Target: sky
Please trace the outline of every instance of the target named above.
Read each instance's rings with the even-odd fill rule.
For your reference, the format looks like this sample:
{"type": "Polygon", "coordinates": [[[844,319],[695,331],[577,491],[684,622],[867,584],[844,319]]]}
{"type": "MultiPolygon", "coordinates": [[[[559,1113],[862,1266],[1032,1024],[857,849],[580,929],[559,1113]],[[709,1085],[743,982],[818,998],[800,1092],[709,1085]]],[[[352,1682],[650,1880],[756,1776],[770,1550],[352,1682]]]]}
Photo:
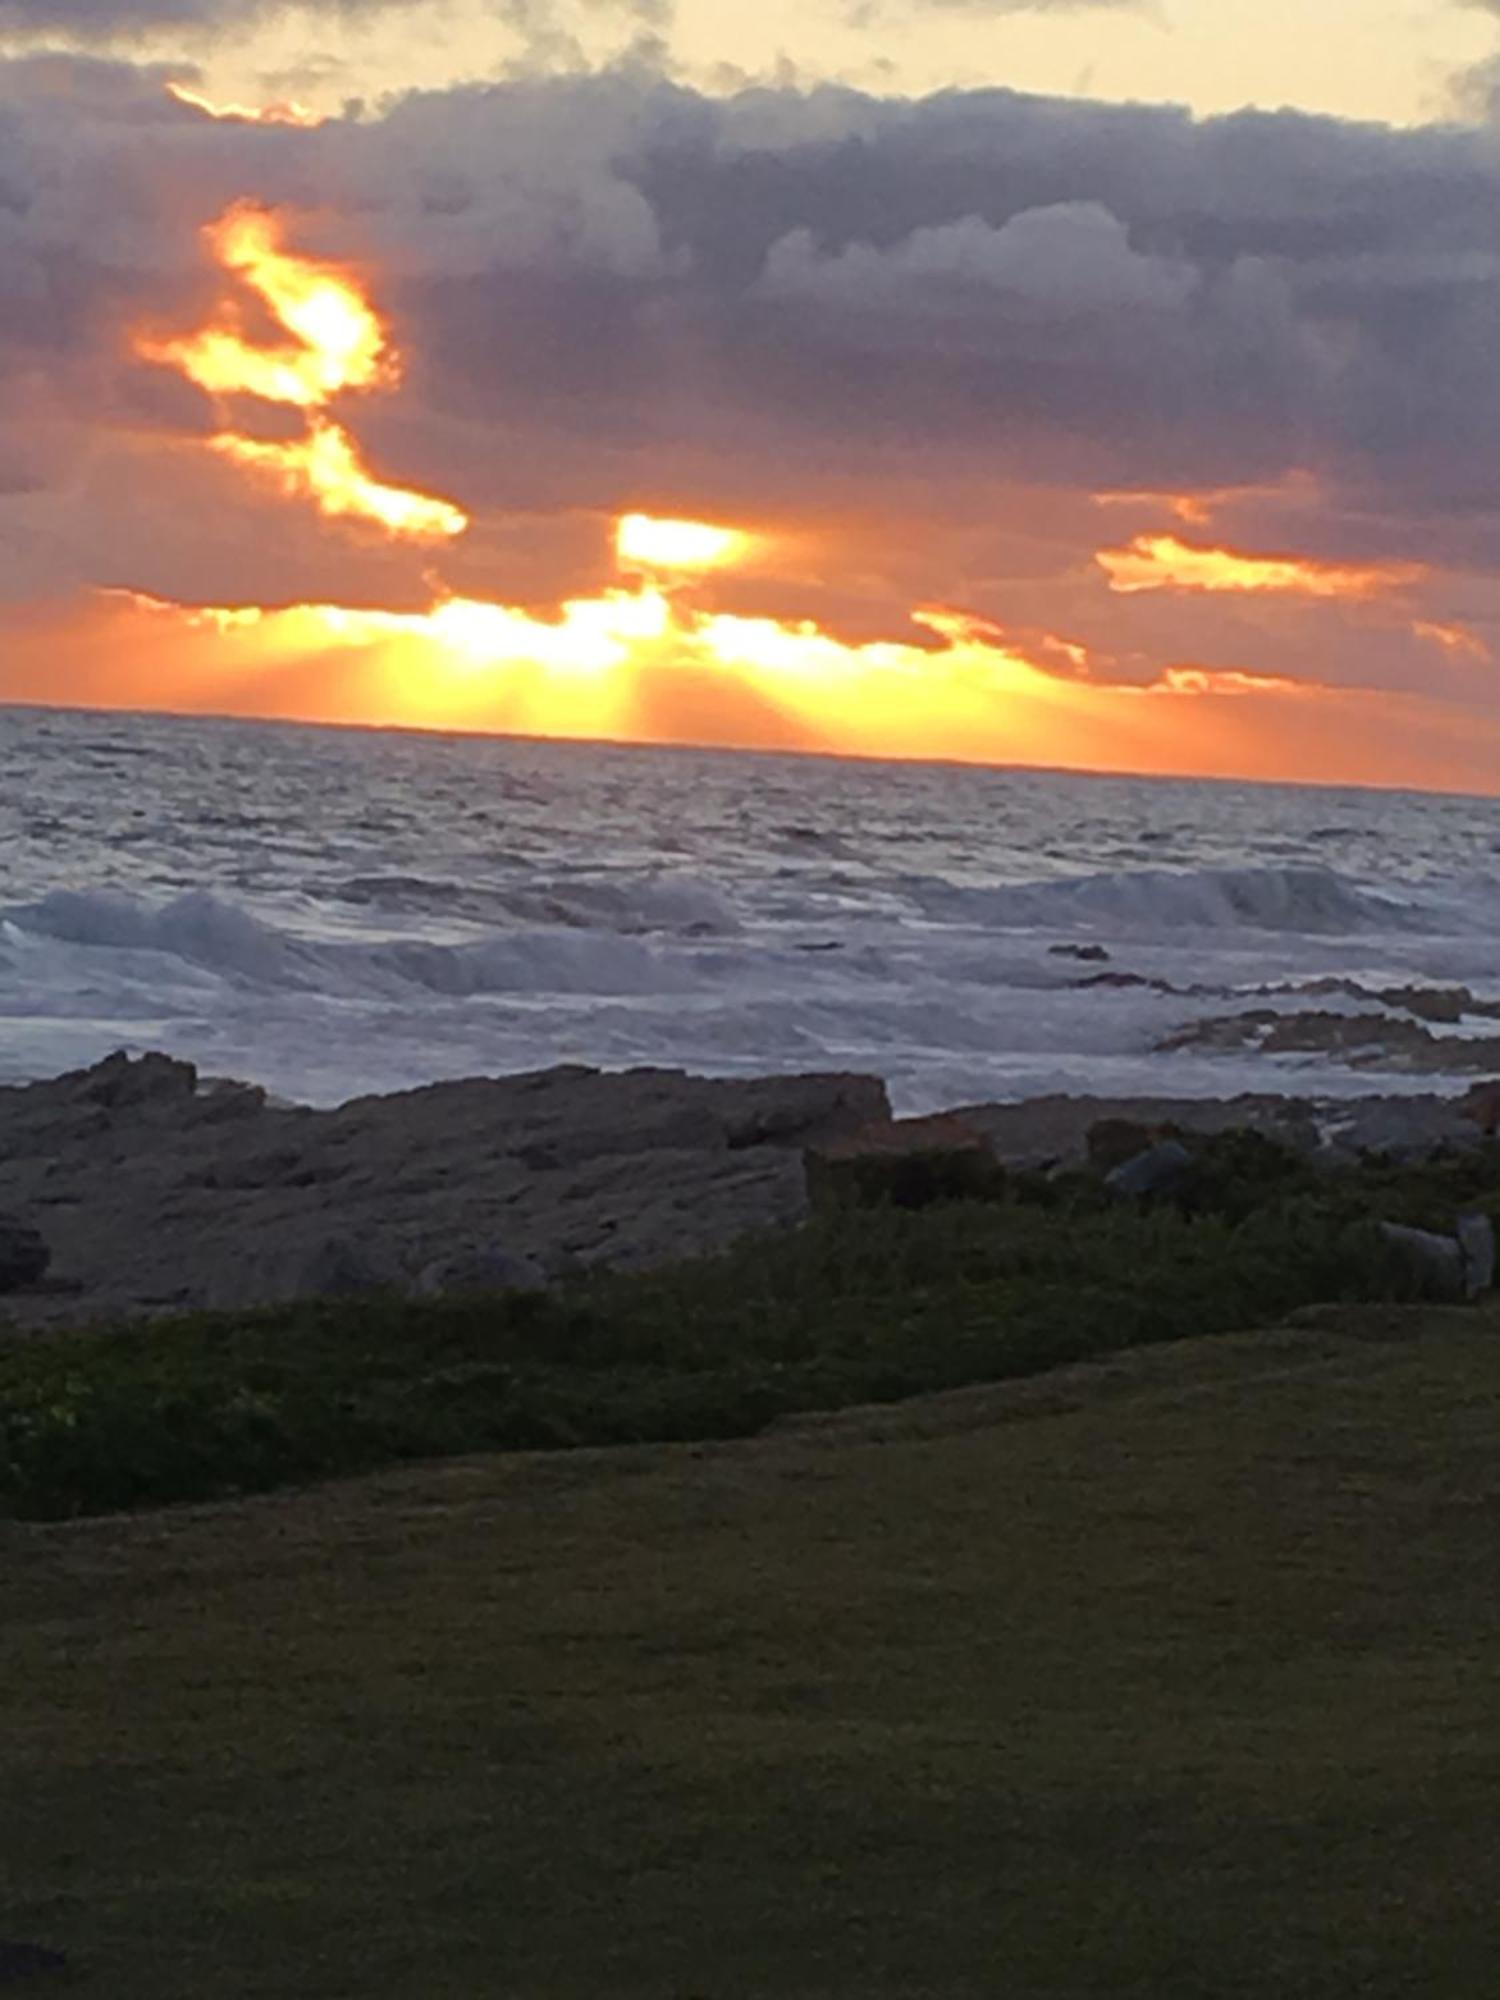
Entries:
{"type": "Polygon", "coordinates": [[[1500,7],[1475,0],[1032,0],[677,0],[338,0],[293,9],[246,0],[0,0],[0,699],[1313,781],[1500,791],[1500,7]]]}

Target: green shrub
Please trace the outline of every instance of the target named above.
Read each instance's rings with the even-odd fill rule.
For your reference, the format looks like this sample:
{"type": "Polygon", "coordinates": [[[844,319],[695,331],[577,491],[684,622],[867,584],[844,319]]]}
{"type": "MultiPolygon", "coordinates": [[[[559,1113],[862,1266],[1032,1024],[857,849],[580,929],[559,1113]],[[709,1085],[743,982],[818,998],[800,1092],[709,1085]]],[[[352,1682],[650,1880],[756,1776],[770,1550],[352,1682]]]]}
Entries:
{"type": "Polygon", "coordinates": [[[724,1255],[640,1275],[591,1275],[551,1292],[412,1302],[392,1296],[86,1331],[0,1345],[0,1513],[54,1517],[240,1494],[420,1458],[470,1452],[750,1435],[785,1413],[877,1401],[1032,1373],[1105,1351],[1265,1324],[1308,1302],[1402,1298],[1418,1281],[1374,1229],[1378,1215],[1442,1226],[1500,1183],[1494,1158],[1468,1158],[1408,1172],[1374,1166],[1317,1179],[1257,1146],[1217,1147],[1190,1207],[1098,1203],[1097,1185],[1015,1180],[1004,1199],[820,1211],[804,1228],[751,1241],[724,1255]]]}

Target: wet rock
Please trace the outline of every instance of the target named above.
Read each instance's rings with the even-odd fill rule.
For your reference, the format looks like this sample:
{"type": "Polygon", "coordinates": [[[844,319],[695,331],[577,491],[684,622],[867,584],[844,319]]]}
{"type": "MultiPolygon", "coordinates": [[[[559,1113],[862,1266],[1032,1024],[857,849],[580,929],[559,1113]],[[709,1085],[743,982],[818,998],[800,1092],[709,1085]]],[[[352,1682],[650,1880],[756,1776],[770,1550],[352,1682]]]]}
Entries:
{"type": "Polygon", "coordinates": [[[535,1292],[546,1288],[549,1276],[536,1261],[494,1246],[436,1260],[423,1268],[412,1289],[417,1297],[432,1298],[511,1291],[535,1292]]]}
{"type": "Polygon", "coordinates": [[[1096,945],[1060,944],[1050,947],[1050,956],[1068,958],[1087,963],[1108,963],[1112,955],[1104,946],[1096,945]]]}
{"type": "Polygon", "coordinates": [[[1443,989],[1407,986],[1382,989],[1378,997],[1387,1006],[1403,1009],[1425,1022],[1437,1025],[1458,1025],[1468,1015],[1478,1010],[1478,1003],[1468,988],[1443,989]]]}
{"type": "Polygon", "coordinates": [[[1153,1146],[1116,1168],[1106,1176],[1106,1185],[1111,1193],[1122,1199],[1139,1199],[1172,1193],[1184,1186],[1192,1172],[1193,1158],[1187,1147],[1177,1140],[1167,1140],[1153,1146]]]}
{"type": "Polygon", "coordinates": [[[1174,1032],[1157,1045],[1157,1053],[1190,1051],[1230,1054],[1249,1050],[1263,1055],[1318,1054],[1340,1060],[1353,1069],[1380,1069],[1426,1075],[1455,1074],[1500,1066],[1500,1037],[1439,1036],[1419,1021],[1371,1013],[1344,1014],[1319,1011],[1287,1013],[1267,1008],[1193,1022],[1174,1032]]]}
{"type": "Polygon", "coordinates": [[[1321,997],[1340,996],[1405,1011],[1433,1025],[1458,1025],[1468,1016],[1500,1017],[1500,1009],[1495,1003],[1480,1001],[1468,987],[1437,988],[1412,985],[1372,988],[1349,978],[1331,976],[1298,983],[1281,983],[1256,989],[1264,996],[1297,997],[1321,997]]]}
{"type": "Polygon", "coordinates": [[[51,1262],[50,1247],[41,1232],[14,1216],[0,1214],[0,1293],[16,1291],[35,1285],[45,1277],[51,1262]]]}
{"type": "Polygon", "coordinates": [[[1145,990],[1173,997],[1193,997],[1193,990],[1175,986],[1170,981],[1157,977],[1113,971],[1089,976],[1072,983],[1078,991],[1097,990],[1145,990]]]}

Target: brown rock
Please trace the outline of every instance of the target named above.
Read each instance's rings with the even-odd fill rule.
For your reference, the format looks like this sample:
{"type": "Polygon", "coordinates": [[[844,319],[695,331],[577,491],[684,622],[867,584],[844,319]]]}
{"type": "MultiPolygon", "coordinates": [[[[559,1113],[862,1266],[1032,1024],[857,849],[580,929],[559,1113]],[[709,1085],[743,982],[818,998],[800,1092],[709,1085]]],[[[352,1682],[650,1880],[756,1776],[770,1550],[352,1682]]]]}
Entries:
{"type": "Polygon", "coordinates": [[[1494,1137],[1500,1130],[1500,1081],[1491,1081],[1476,1085],[1463,1097],[1458,1107],[1460,1115],[1476,1124],[1487,1137],[1494,1137]]]}
{"type": "Polygon", "coordinates": [[[1150,1150],[1160,1136],[1160,1129],[1130,1119],[1109,1118],[1099,1120],[1089,1128],[1085,1141],[1089,1166],[1107,1175],[1150,1150]]]}
{"type": "Polygon", "coordinates": [[[956,1113],[875,1124],[807,1151],[808,1188],[815,1200],[840,1206],[892,1205],[905,1208],[924,1207],[941,1200],[994,1198],[1007,1177],[984,1133],[956,1113]]]}

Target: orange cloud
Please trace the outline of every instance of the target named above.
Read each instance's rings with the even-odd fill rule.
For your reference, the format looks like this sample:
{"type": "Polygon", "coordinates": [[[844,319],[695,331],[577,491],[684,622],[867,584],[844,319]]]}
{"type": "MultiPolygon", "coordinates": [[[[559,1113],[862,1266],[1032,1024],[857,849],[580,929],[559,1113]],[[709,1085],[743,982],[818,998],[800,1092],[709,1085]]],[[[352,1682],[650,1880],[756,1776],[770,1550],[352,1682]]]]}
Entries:
{"type": "Polygon", "coordinates": [[[422,541],[455,538],[468,528],[468,516],[452,502],[381,481],[367,468],[352,435],[325,412],[336,395],[390,388],[400,381],[401,364],[378,314],[351,272],[286,251],[278,219],[252,204],[237,204],[205,233],[211,252],[238,287],[260,301],[287,339],[269,346],[248,337],[239,297],[227,296],[214,323],[192,334],[163,339],[141,333],[134,344],[143,358],[176,369],[218,401],[223,416],[227,398],[243,395],[304,412],[307,426],[302,438],[271,442],[246,437],[227,427],[210,440],[210,448],[235,462],[273,477],[289,496],[309,498],[326,517],[372,522],[393,537],[422,541]]]}
{"type": "Polygon", "coordinates": [[[1095,505],[1108,508],[1156,508],[1191,526],[1205,527],[1224,509],[1253,500],[1274,501],[1287,505],[1306,507],[1317,499],[1320,491],[1317,479],[1303,470],[1293,470],[1277,481],[1191,490],[1177,490],[1141,488],[1100,491],[1092,496],[1095,505]]]}
{"type": "Polygon", "coordinates": [[[325,116],[294,100],[274,102],[262,107],[251,107],[234,103],[217,103],[182,83],[169,82],[165,87],[168,94],[180,103],[216,122],[314,128],[326,122],[325,116]]]}
{"type": "Polygon", "coordinates": [[[1173,774],[1487,789],[1500,765],[1500,732],[1435,703],[1194,665],[1174,666],[1144,688],[1046,666],[1068,642],[1022,648],[991,626],[948,612],[921,613],[926,637],[850,644],[810,623],[739,617],[694,608],[677,594],[649,584],[567,603],[551,618],[481,599],[445,598],[421,614],[360,610],[323,603],[273,608],[193,607],[116,594],[71,629],[8,651],[4,690],[11,699],[62,699],[72,671],[72,698],[110,705],[593,739],[811,750],[853,755],[1173,774]]]}
{"type": "Polygon", "coordinates": [[[1413,634],[1420,639],[1436,645],[1451,656],[1462,656],[1483,663],[1492,663],[1493,654],[1489,646],[1475,633],[1465,626],[1424,620],[1417,620],[1412,627],[1413,634]]]}
{"type": "Polygon", "coordinates": [[[1141,535],[1125,547],[1097,551],[1096,561],[1106,574],[1112,590],[1125,595],[1158,590],[1203,593],[1280,594],[1349,601],[1366,601],[1424,580],[1428,572],[1423,566],[1409,563],[1340,564],[1296,556],[1252,554],[1214,546],[1189,543],[1170,535],[1141,535]]]}
{"type": "Polygon", "coordinates": [[[211,440],[211,448],[237,464],[270,474],[289,496],[310,498],[328,518],[348,517],[376,522],[395,538],[432,542],[461,535],[469,525],[466,513],[448,501],[377,481],[365,468],[349,435],[337,425],[319,417],[311,418],[305,438],[286,442],[256,441],[225,433],[211,440]]]}
{"type": "Polygon", "coordinates": [[[1240,671],[1189,666],[1176,666],[1165,669],[1158,679],[1138,689],[1129,690],[1146,696],[1179,695],[1237,698],[1263,698],[1274,696],[1284,699],[1320,700],[1328,698],[1331,691],[1325,687],[1277,676],[1248,674],[1240,671]]]}
{"type": "MultiPolygon", "coordinates": [[[[844,754],[1353,782],[1450,782],[1474,744],[1472,729],[1453,747],[1436,705],[1197,665],[1174,665],[1144,686],[1111,680],[1111,663],[1066,637],[1043,635],[1020,644],[996,626],[944,607],[913,612],[914,634],[852,641],[808,621],[712,609],[703,578],[763,556],[765,538],[734,527],[631,513],[616,522],[617,587],[567,601],[549,615],[453,590],[434,576],[428,608],[402,611],[326,602],[213,607],[118,593],[84,631],[89,652],[111,660],[107,682],[81,698],[243,714],[590,738],[829,750],[844,754]],[[1416,724],[1444,748],[1413,769],[1416,724]],[[1414,726],[1389,733],[1399,712],[1414,726]]],[[[332,518],[370,522],[397,540],[434,544],[461,536],[469,518],[455,502],[376,478],[333,408],[339,397],[385,391],[401,380],[401,358],[363,281],[351,270],[289,251],[277,217],[241,203],[207,232],[211,252],[230,283],[209,324],[187,335],[137,337],[138,352],[180,373],[216,399],[222,418],[211,451],[332,518]],[[269,439],[234,426],[238,398],[296,411],[297,436],[269,439]]],[[[1114,591],[1257,592],[1363,602],[1422,580],[1416,564],[1343,565],[1144,535],[1095,556],[1114,591]]],[[[1223,495],[1155,496],[1185,520],[1205,519],[1223,495]]],[[[1459,627],[1416,625],[1417,635],[1455,651],[1477,643],[1459,627]]],[[[7,669],[6,694],[37,698],[24,667],[7,669]]],[[[57,697],[50,666],[41,698],[57,697]]]]}

